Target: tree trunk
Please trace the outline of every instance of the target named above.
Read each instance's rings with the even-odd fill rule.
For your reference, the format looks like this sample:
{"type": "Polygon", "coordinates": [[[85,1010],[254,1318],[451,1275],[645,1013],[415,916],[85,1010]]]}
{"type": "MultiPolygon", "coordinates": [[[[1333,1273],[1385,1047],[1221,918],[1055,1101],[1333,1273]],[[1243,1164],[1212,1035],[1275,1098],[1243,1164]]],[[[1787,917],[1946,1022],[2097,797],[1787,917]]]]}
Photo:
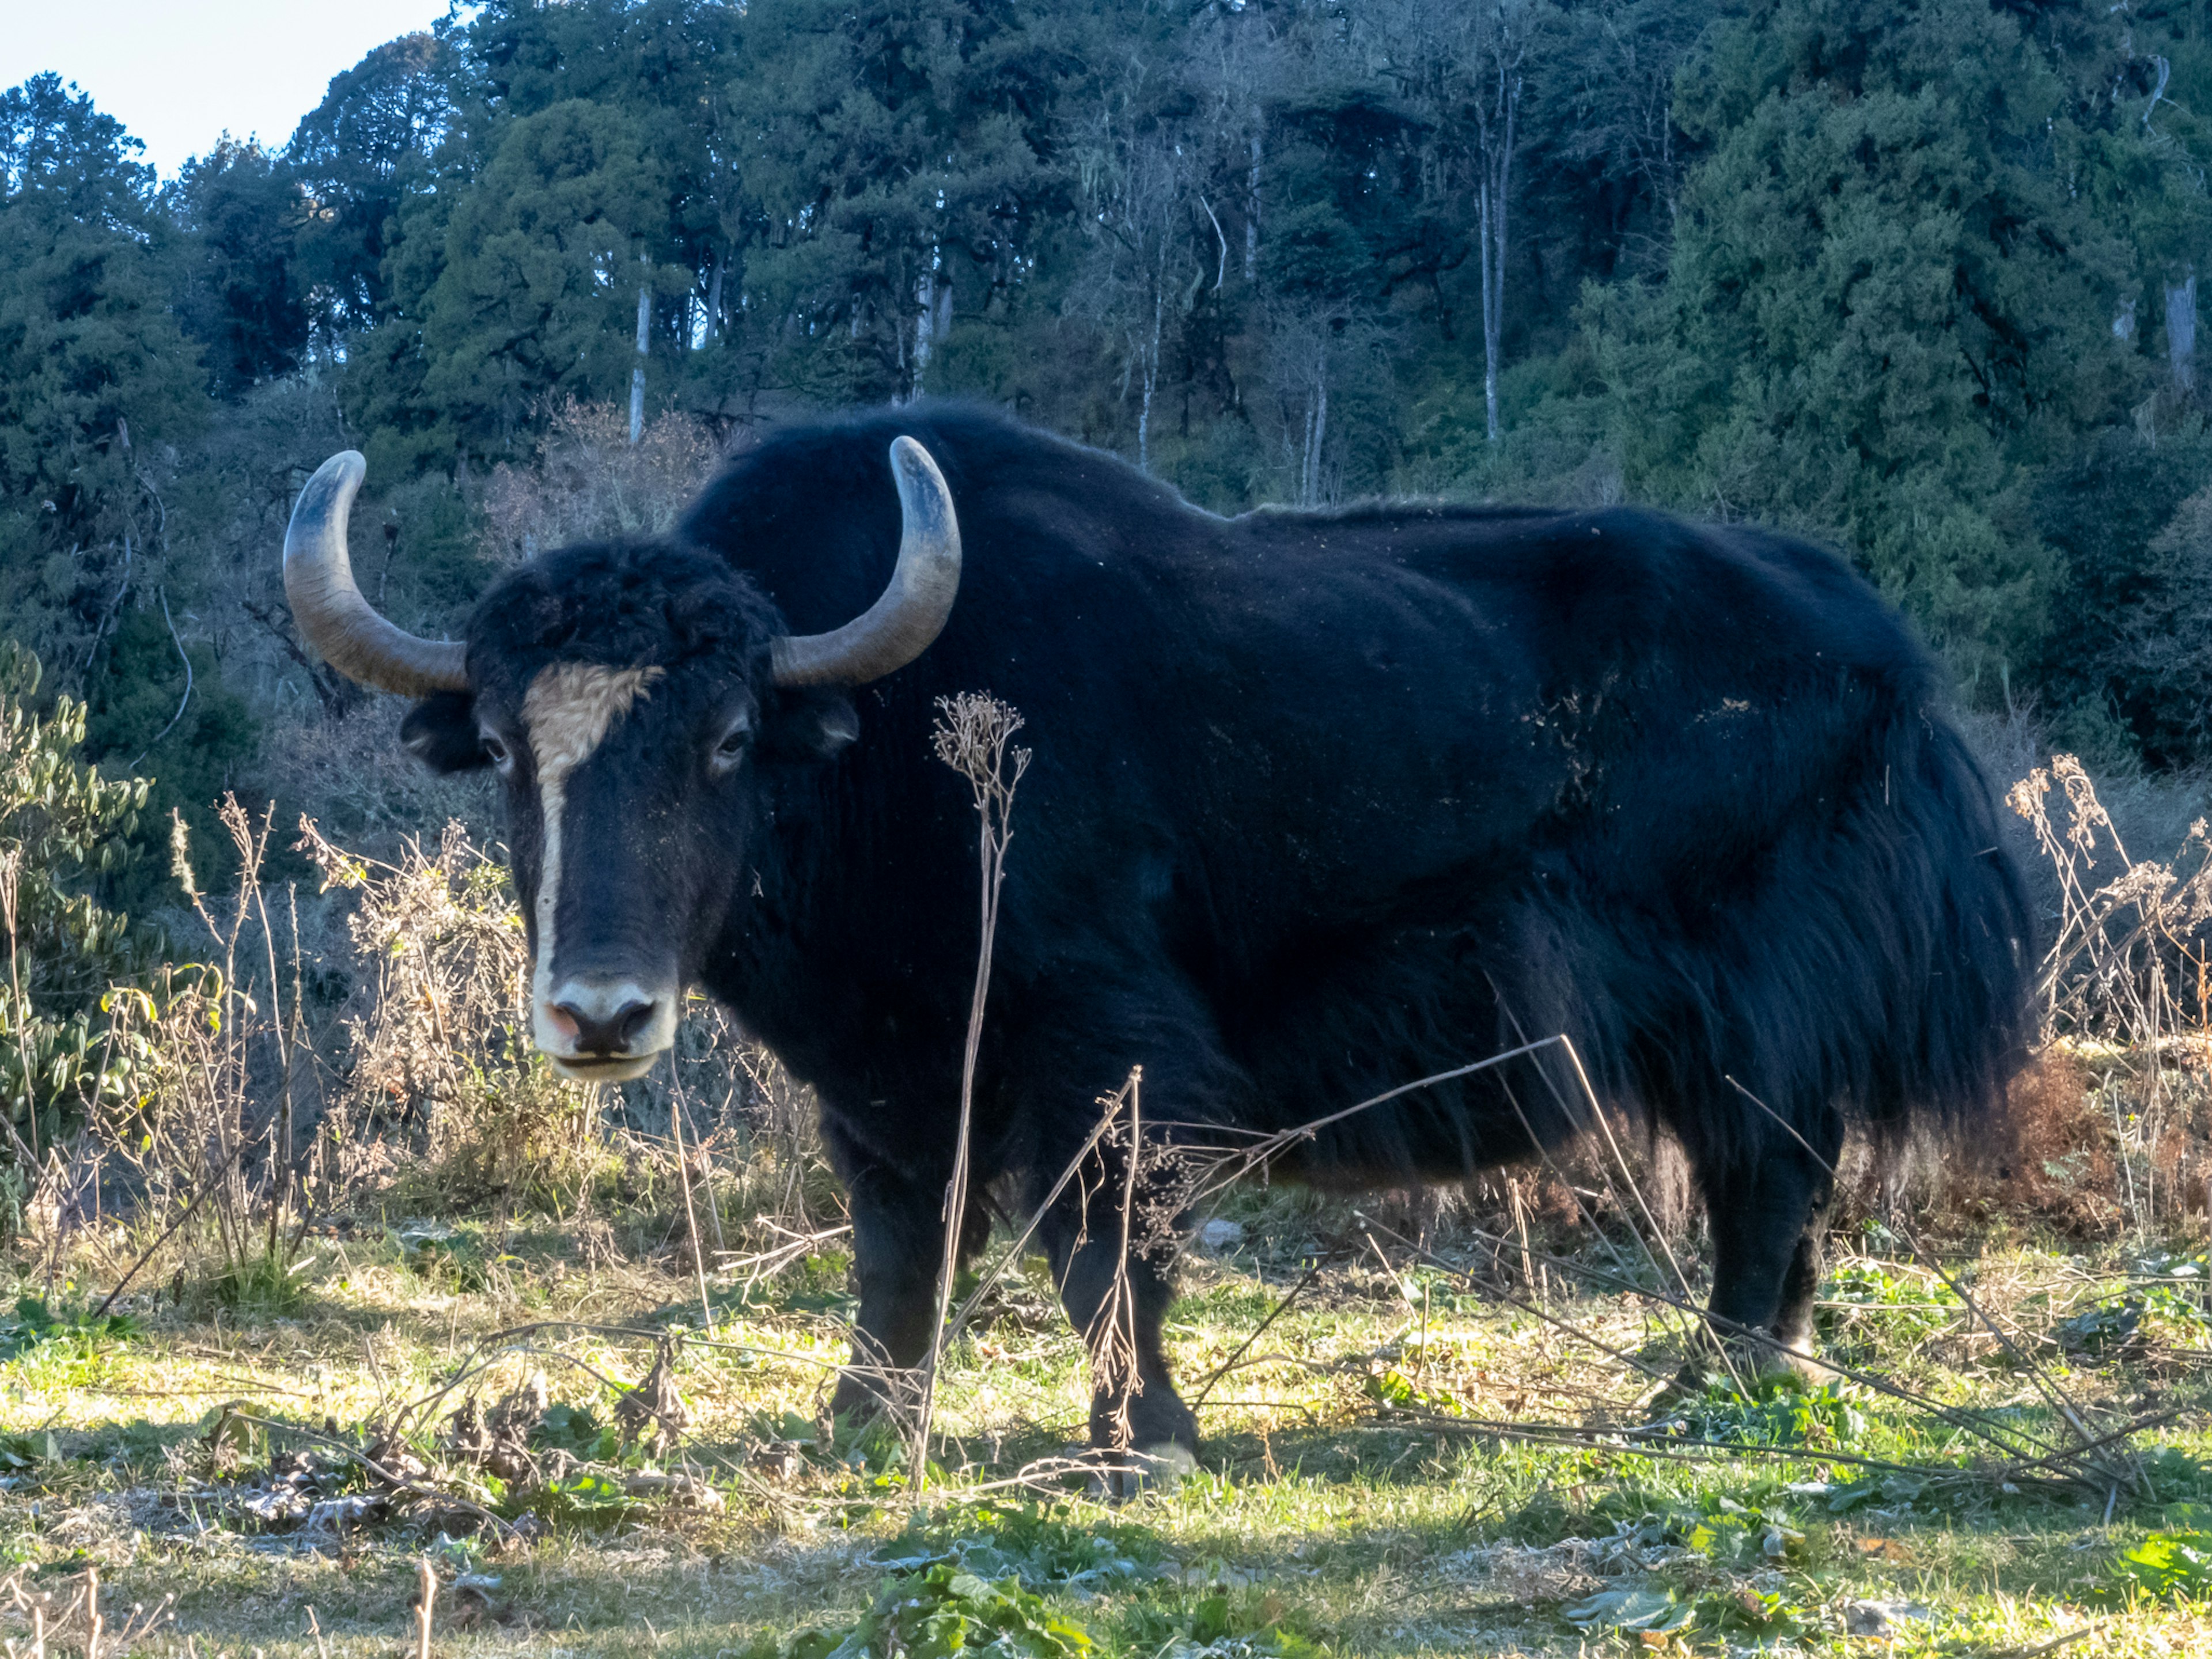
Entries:
{"type": "Polygon", "coordinates": [[[1300,484],[1300,505],[1307,507],[1319,506],[1322,455],[1326,441],[1328,414],[1328,349],[1325,330],[1317,340],[1313,363],[1312,389],[1308,404],[1300,484]]]}
{"type": "MultiPolygon", "coordinates": [[[[641,281],[639,291],[635,343],[636,361],[632,377],[628,441],[633,447],[641,441],[643,420],[645,389],[645,364],[648,349],[650,320],[650,283],[641,281]]],[[[641,251],[641,264],[649,269],[649,255],[641,251]]]]}
{"type": "Polygon", "coordinates": [[[1247,283],[1255,281],[1261,182],[1262,139],[1258,125],[1259,113],[1255,110],[1255,129],[1249,141],[1249,165],[1244,233],[1243,271],[1247,283]]]}
{"type": "Polygon", "coordinates": [[[1502,361],[1502,329],[1505,263],[1509,247],[1507,210],[1513,157],[1517,137],[1517,106],[1522,88],[1517,53],[1509,56],[1504,40],[1500,41],[1494,100],[1487,112],[1479,116],[1480,177],[1477,190],[1478,233],[1480,241],[1486,429],[1488,441],[1495,446],[1502,436],[1498,403],[1498,380],[1502,361]]]}
{"type": "Polygon", "coordinates": [[[702,343],[711,343],[718,337],[724,280],[728,259],[728,252],[726,245],[717,255],[710,282],[706,304],[707,313],[702,343]]]}
{"type": "Polygon", "coordinates": [[[2181,284],[2166,289],[2166,319],[2170,365],[2176,392],[2185,396],[2193,392],[2194,379],[2193,360],[2197,323],[2196,280],[2192,271],[2181,284]]]}
{"type": "Polygon", "coordinates": [[[1164,322],[1164,272],[1155,284],[1155,305],[1149,343],[1143,358],[1143,373],[1139,432],[1139,469],[1149,476],[1151,472],[1149,455],[1149,428],[1158,378],[1164,322]]]}

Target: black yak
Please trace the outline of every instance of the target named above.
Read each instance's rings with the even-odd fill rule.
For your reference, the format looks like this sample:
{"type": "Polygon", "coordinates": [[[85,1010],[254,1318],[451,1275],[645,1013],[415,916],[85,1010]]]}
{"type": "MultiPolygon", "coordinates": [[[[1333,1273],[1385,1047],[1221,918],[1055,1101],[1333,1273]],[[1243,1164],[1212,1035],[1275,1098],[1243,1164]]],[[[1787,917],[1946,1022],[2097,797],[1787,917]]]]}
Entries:
{"type": "MultiPolygon", "coordinates": [[[[775,433],[728,462],[666,538],[565,547],[507,573],[481,598],[462,646],[414,640],[369,611],[345,571],[343,535],[360,458],[335,457],[302,494],[287,544],[287,582],[305,632],[343,672],[418,699],[402,735],[434,767],[495,766],[504,779],[513,871],[530,926],[537,1041],[571,1076],[635,1076],[669,1045],[684,988],[703,987],[819,1094],[826,1146],[852,1200],[861,1351],[910,1367],[927,1348],[976,938],[975,817],[967,783],[932,757],[939,698],[986,690],[1022,711],[1035,761],[1020,787],[975,1102],[975,1176],[1043,1192],[1098,1122],[1098,1099],[1142,1064],[1146,1118],[1186,1139],[1277,1130],[1533,1037],[1566,1034],[1608,1103],[1679,1140],[1711,1217],[1716,1325],[1805,1347],[1829,1170],[1849,1125],[1945,1124],[1998,1109],[2024,1038],[2030,914],[1937,670],[1893,611],[1835,556],[1788,537],[1629,509],[1538,511],[1398,504],[1218,518],[1120,461],[972,408],[924,405],[775,433]]],[[[1583,1127],[1571,1086],[1534,1059],[1416,1091],[1338,1122],[1286,1152],[1279,1171],[1336,1187],[1449,1181],[1548,1148],[1583,1127]]],[[[1119,1201],[1120,1178],[1072,1184],[1039,1231],[1075,1327],[1091,1331],[1122,1262],[1119,1227],[1083,1207],[1119,1201]]],[[[1138,1445],[1197,1442],[1158,1346],[1167,1273],[1140,1250],[1131,1257],[1139,1391],[1094,1403],[1095,1437],[1125,1408],[1138,1445]]],[[[839,1403],[867,1403],[850,1371],[839,1403]]]]}

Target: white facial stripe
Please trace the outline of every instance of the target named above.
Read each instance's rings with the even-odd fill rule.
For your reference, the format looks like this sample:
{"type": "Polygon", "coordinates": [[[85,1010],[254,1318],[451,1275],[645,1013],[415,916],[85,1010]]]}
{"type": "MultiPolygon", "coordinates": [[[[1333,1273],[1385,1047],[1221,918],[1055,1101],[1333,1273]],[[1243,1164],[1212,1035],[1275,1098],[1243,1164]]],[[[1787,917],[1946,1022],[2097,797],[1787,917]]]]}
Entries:
{"type": "Polygon", "coordinates": [[[661,668],[614,670],[596,665],[559,662],[538,672],[526,693],[522,713],[537,770],[543,823],[541,866],[534,911],[538,948],[532,978],[532,1028],[538,1048],[551,1055],[568,1051],[569,1044],[550,1024],[545,1011],[552,993],[557,905],[562,866],[562,830],[567,779],[596,750],[614,723],[649,695],[647,687],[664,674],[661,668]]]}

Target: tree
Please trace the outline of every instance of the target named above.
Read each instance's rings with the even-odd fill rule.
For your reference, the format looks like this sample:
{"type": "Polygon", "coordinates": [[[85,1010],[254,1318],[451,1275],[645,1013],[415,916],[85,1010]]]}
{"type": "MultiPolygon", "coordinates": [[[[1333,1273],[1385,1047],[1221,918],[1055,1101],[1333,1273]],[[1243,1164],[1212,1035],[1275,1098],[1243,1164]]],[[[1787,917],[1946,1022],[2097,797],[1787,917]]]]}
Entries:
{"type": "Polygon", "coordinates": [[[2093,213],[2069,181],[2084,149],[2057,79],[2014,20],[1976,0],[1932,0],[1903,13],[1870,0],[1765,0],[1714,33],[1709,54],[1686,70],[1678,104],[1711,154],[1686,181],[1665,289],[1650,301],[1621,289],[1591,306],[1594,343],[1631,489],[1726,516],[1757,518],[1844,538],[1972,680],[1998,678],[2033,654],[2056,572],[2032,518],[2025,481],[2049,432],[2104,422],[2139,381],[2107,323],[2133,269],[2133,251],[2093,213]]]}
{"type": "MultiPolygon", "coordinates": [[[[574,395],[602,399],[621,396],[630,379],[637,258],[657,255],[666,175],[647,149],[638,126],[620,110],[577,99],[502,124],[499,145],[474,187],[448,205],[403,210],[403,236],[442,234],[435,280],[416,297],[398,288],[392,326],[419,325],[422,401],[461,450],[481,456],[508,453],[551,398],[574,395]]],[[[647,273],[654,287],[680,295],[690,287],[690,272],[654,261],[647,273]]]]}
{"type": "Polygon", "coordinates": [[[1120,390],[1125,398],[1134,390],[1139,405],[1135,432],[1139,467],[1152,471],[1152,426],[1169,325],[1187,312],[1210,280],[1217,293],[1226,280],[1228,241],[1194,176],[1195,158],[1177,133],[1157,123],[1134,118],[1125,102],[1103,109],[1079,155],[1085,227],[1095,245],[1069,299],[1112,338],[1122,365],[1120,390]],[[1202,230],[1215,246],[1206,258],[1194,241],[1202,230]]]}
{"type": "Polygon", "coordinates": [[[152,199],[153,173],[135,160],[137,142],[50,74],[0,95],[0,606],[18,634],[61,659],[67,678],[81,687],[137,576],[138,556],[163,533],[161,482],[173,447],[199,428],[205,409],[198,356],[178,328],[166,300],[173,241],[152,199]]]}
{"type": "Polygon", "coordinates": [[[334,77],[321,104],[302,118],[286,149],[285,160],[313,210],[297,233],[295,255],[301,291],[323,331],[337,339],[372,327],[387,300],[386,265],[403,200],[427,180],[431,164],[453,120],[453,56],[446,43],[430,33],[400,37],[370,52],[358,64],[334,77]]]}
{"type": "Polygon", "coordinates": [[[620,109],[639,126],[643,145],[660,168],[665,189],[665,222],[653,234],[656,260],[693,273],[685,306],[671,311],[659,331],[680,347],[717,328],[738,211],[740,157],[732,147],[726,110],[726,85],[745,71],[737,58],[738,28],[745,8],[729,0],[629,0],[599,5],[544,6],[524,0],[490,0],[475,9],[465,34],[466,53],[484,98],[504,116],[522,117],[577,99],[620,109]]]}
{"type": "Polygon", "coordinates": [[[1066,182],[1049,164],[1057,82],[1071,65],[1054,52],[1049,24],[1012,0],[769,0],[747,10],[739,35],[745,75],[729,88],[731,134],[740,153],[747,213],[744,307],[764,359],[763,376],[831,402],[905,399],[926,389],[929,363],[963,303],[974,313],[1010,301],[1040,222],[1064,207],[1066,182]]]}
{"type": "Polygon", "coordinates": [[[188,161],[169,196],[168,206],[182,235],[175,310],[187,335],[200,344],[216,396],[232,398],[251,386],[291,373],[305,361],[310,317],[295,264],[297,237],[307,214],[297,181],[275,155],[251,143],[240,143],[225,137],[208,155],[188,161]]]}

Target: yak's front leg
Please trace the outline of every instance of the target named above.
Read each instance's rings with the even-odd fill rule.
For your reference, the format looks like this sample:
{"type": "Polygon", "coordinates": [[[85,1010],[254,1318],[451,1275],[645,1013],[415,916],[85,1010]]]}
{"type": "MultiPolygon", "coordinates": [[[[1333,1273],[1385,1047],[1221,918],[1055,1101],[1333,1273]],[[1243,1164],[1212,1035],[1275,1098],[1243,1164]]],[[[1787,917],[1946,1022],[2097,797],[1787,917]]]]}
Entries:
{"type": "MultiPolygon", "coordinates": [[[[943,1261],[945,1182],[905,1173],[860,1152],[825,1123],[825,1139],[847,1190],[854,1231],[854,1261],[860,1305],[855,1322],[853,1361],[840,1376],[831,1410],[864,1418],[908,1399],[912,1389],[900,1386],[926,1359],[937,1307],[937,1277],[943,1261]]],[[[989,1216],[971,1189],[960,1239],[962,1262],[977,1253],[988,1240],[989,1216]]]]}
{"type": "Polygon", "coordinates": [[[1090,1352],[1094,1392],[1089,1422],[1092,1445],[1101,1450],[1128,1453],[1180,1472],[1194,1467],[1199,1443],[1195,1417],[1175,1389],[1162,1347],[1161,1327],[1175,1291],[1166,1264],[1173,1254],[1173,1240],[1158,1236],[1168,1224],[1161,1211],[1171,1200],[1156,1182],[1128,1183],[1125,1152],[1117,1150],[1093,1156],[1097,1179],[1073,1182],[1046,1218],[1040,1231],[1068,1318],[1090,1352]],[[1124,1206],[1132,1207],[1125,1250],[1124,1206]]]}

